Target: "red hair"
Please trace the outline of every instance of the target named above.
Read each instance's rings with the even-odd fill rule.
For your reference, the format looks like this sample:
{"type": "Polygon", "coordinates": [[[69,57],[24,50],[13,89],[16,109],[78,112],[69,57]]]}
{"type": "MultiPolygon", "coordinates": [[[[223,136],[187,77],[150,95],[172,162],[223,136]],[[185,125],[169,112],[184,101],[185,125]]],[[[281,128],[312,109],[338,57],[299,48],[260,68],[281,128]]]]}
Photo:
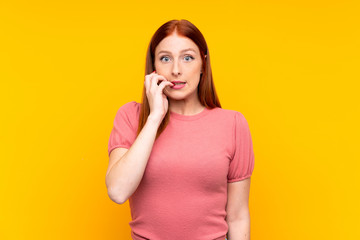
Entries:
{"type": "MultiPolygon", "coordinates": [[[[171,20],[163,24],[154,34],[148,47],[146,58],[145,75],[152,73],[155,69],[154,62],[155,49],[160,42],[166,37],[176,32],[180,36],[186,37],[192,40],[199,48],[202,61],[202,72],[198,88],[198,95],[201,104],[210,109],[217,107],[221,107],[220,103],[215,90],[210,63],[210,56],[206,42],[202,34],[197,27],[187,20],[182,19],[180,20],[171,20]]],[[[140,133],[145,124],[150,113],[150,108],[146,94],[146,89],[144,85],[142,96],[142,101],[139,119],[139,126],[137,131],[137,135],[140,133]]],[[[170,118],[170,107],[168,110],[162,121],[158,129],[156,139],[166,127],[170,118]]]]}

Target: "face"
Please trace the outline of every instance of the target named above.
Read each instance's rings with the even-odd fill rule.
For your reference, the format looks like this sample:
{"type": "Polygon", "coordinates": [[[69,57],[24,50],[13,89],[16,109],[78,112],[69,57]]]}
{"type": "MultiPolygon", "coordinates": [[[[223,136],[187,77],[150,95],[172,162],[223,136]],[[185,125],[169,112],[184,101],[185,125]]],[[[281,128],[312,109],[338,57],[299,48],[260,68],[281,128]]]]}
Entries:
{"type": "Polygon", "coordinates": [[[157,73],[165,77],[169,81],[180,81],[186,83],[182,85],[177,85],[174,87],[166,86],[163,93],[173,100],[194,99],[196,102],[197,98],[197,89],[200,79],[201,70],[202,66],[202,62],[199,49],[195,43],[189,38],[177,35],[175,31],[174,34],[168,36],[161,41],[157,46],[155,50],[155,68],[157,73]]]}

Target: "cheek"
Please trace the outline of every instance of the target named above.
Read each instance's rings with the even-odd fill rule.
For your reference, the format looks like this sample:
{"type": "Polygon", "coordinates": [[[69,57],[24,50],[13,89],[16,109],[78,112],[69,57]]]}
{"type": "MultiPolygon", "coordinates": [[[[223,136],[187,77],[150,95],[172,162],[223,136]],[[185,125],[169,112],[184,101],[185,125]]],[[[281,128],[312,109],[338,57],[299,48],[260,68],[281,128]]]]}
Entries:
{"type": "Polygon", "coordinates": [[[162,62],[158,59],[155,59],[154,64],[155,68],[160,68],[158,69],[163,68],[163,65],[165,65],[160,63],[162,62]]]}
{"type": "Polygon", "coordinates": [[[158,61],[155,60],[154,65],[155,69],[156,68],[160,67],[158,65],[158,61]]]}
{"type": "Polygon", "coordinates": [[[197,71],[200,72],[201,72],[202,68],[202,63],[201,60],[197,66],[197,71]]]}
{"type": "Polygon", "coordinates": [[[194,66],[193,66],[191,70],[191,73],[196,74],[200,73],[201,71],[201,65],[199,64],[194,66]]]}

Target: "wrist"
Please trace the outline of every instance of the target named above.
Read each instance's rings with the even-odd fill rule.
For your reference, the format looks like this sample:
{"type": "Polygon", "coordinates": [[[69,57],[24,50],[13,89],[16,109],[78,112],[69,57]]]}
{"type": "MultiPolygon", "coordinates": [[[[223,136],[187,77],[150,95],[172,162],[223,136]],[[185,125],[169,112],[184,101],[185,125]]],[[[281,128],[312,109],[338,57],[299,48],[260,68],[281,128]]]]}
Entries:
{"type": "Polygon", "coordinates": [[[154,125],[157,127],[159,127],[160,123],[161,125],[162,120],[161,116],[155,115],[150,114],[147,119],[147,124],[149,121],[149,124],[154,125]]]}

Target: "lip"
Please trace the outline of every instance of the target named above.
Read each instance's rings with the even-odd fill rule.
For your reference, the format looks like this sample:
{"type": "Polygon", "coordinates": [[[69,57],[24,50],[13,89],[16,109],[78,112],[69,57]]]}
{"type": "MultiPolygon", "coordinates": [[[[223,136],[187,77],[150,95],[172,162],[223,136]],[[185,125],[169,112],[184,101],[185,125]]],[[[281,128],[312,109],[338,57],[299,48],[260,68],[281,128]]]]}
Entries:
{"type": "Polygon", "coordinates": [[[170,88],[175,89],[180,89],[184,87],[185,87],[186,84],[186,82],[180,81],[173,81],[170,83],[185,83],[185,84],[179,85],[175,85],[170,87],[170,88]]]}
{"type": "Polygon", "coordinates": [[[172,83],[181,83],[185,81],[183,81],[172,81],[172,83]]]}

